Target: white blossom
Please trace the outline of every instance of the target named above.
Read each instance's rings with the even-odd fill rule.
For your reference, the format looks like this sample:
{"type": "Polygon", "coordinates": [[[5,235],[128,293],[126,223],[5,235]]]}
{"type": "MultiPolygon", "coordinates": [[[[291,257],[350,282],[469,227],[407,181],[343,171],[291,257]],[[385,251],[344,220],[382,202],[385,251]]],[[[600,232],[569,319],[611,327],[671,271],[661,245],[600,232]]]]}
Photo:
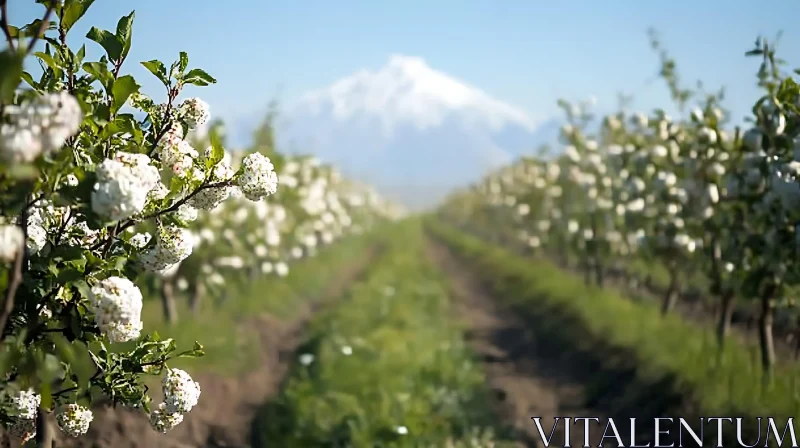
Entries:
{"type": "Polygon", "coordinates": [[[237,180],[237,184],[241,189],[244,196],[253,201],[259,201],[264,197],[273,194],[277,191],[278,181],[277,175],[274,170],[274,167],[269,158],[259,153],[254,153],[247,156],[242,162],[243,172],[237,180]]]}
{"type": "Polygon", "coordinates": [[[162,433],[166,433],[181,423],[184,418],[183,414],[176,412],[168,412],[166,403],[161,403],[154,409],[153,409],[150,415],[150,423],[154,430],[162,433]]]}
{"type": "Polygon", "coordinates": [[[19,251],[22,247],[24,242],[24,235],[22,230],[19,226],[13,225],[0,225],[0,261],[8,263],[13,261],[19,251]]]}
{"type": "Polygon", "coordinates": [[[210,115],[208,104],[199,98],[193,97],[184,100],[179,107],[179,114],[186,122],[190,129],[194,129],[198,126],[202,125],[209,119],[210,115]]]}
{"type": "Polygon", "coordinates": [[[72,437],[78,437],[87,433],[90,425],[93,420],[93,414],[91,410],[77,404],[69,404],[61,412],[57,414],[56,418],[58,425],[63,432],[72,437]]]}
{"type": "Polygon", "coordinates": [[[162,387],[164,396],[166,412],[171,413],[179,412],[184,413],[189,412],[197,404],[201,392],[199,383],[195,382],[188,373],[179,369],[169,369],[162,381],[162,387]]]}
{"type": "Polygon", "coordinates": [[[142,304],[142,295],[140,289],[129,280],[121,277],[110,277],[101,281],[91,289],[91,303],[97,325],[111,342],[125,342],[138,338],[142,328],[141,316],[142,304]]]}

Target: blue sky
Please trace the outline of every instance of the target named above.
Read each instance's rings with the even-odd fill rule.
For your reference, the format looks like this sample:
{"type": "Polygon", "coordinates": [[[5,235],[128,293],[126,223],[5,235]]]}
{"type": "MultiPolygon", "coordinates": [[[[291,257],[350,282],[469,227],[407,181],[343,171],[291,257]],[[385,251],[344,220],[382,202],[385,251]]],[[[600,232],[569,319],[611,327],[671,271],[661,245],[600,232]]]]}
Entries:
{"type": "MultiPolygon", "coordinates": [[[[560,96],[575,100],[594,94],[603,108],[614,109],[618,91],[636,94],[635,108],[647,109],[670,102],[662,82],[653,79],[659,62],[647,43],[646,29],[651,26],[659,30],[685,81],[703,80],[707,87],[715,89],[724,84],[728,89],[728,105],[738,118],[746,114],[758,94],[754,84],[757,61],[743,57],[759,33],[771,37],[783,29],[781,51],[791,68],[800,67],[800,33],[795,21],[800,15],[800,2],[782,0],[759,6],[758,2],[738,0],[676,0],[664,2],[626,0],[550,2],[527,0],[483,1],[427,0],[377,1],[228,0],[224,2],[176,0],[98,0],[71,33],[71,43],[80,43],[91,25],[113,30],[119,17],[135,9],[134,42],[126,69],[142,80],[146,92],[158,98],[157,83],[137,62],[157,58],[169,63],[182,50],[189,52],[190,66],[204,68],[219,80],[217,85],[186,92],[207,99],[214,114],[231,120],[261,109],[275,96],[287,103],[305,91],[322,87],[361,68],[379,68],[393,52],[422,57],[432,67],[480,88],[499,99],[521,107],[537,118],[558,114],[555,102],[560,96]]],[[[43,9],[31,0],[15,0],[9,6],[13,24],[37,16],[43,9]]],[[[88,58],[97,58],[100,54],[97,44],[87,42],[88,58]]]]}

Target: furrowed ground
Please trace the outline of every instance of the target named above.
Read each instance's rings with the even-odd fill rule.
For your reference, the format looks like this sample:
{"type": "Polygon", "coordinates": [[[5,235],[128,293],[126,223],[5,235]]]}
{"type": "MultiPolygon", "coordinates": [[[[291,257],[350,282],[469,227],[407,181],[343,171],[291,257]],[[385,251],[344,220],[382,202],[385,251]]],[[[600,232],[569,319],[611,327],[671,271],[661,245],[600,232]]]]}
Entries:
{"type": "MultiPolygon", "coordinates": [[[[375,234],[362,237],[353,237],[325,250],[317,257],[298,263],[291,275],[282,279],[262,278],[231,293],[231,298],[222,306],[207,305],[200,313],[171,326],[161,319],[160,303],[149,301],[143,313],[152,316],[152,328],[163,336],[184,340],[205,340],[206,357],[176,365],[191,372],[202,385],[202,397],[197,406],[174,431],[164,434],[155,433],[141,413],[98,405],[95,410],[95,423],[86,436],[78,439],[62,438],[57,442],[59,447],[94,447],[99,448],[249,446],[251,424],[259,406],[275,394],[292,360],[289,355],[298,347],[306,323],[320,308],[337,299],[350,284],[355,281],[382,250],[381,234],[375,234]]],[[[150,388],[157,395],[160,388],[156,378],[150,388]]]]}
{"type": "MultiPolygon", "coordinates": [[[[97,407],[95,424],[85,438],[58,441],[64,447],[325,447],[484,447],[543,446],[533,417],[541,417],[544,436],[561,446],[565,437],[563,423],[550,433],[554,417],[598,417],[587,435],[581,423],[570,426],[570,441],[577,447],[587,436],[593,447],[602,441],[607,417],[614,417],[621,440],[629,444],[629,416],[645,421],[662,416],[694,418],[700,415],[792,415],[794,399],[788,385],[778,384],[756,396],[739,391],[753,368],[749,354],[734,341],[715,366],[701,361],[711,356],[713,335],[692,346],[708,329],[674,315],[663,320],[651,304],[624,299],[617,292],[584,286],[578,277],[543,260],[524,257],[485,242],[431,218],[404,220],[363,236],[348,239],[297,265],[286,279],[257,280],[231,293],[228,299],[172,326],[158,320],[157,302],[148,302],[151,325],[164,336],[190,340],[215,335],[206,342],[206,357],[185,366],[204,385],[200,402],[181,425],[167,435],[154,433],[140,413],[97,407]]],[[[653,442],[652,427],[639,427],[636,443],[653,442]]],[[[716,441],[715,429],[706,426],[704,440],[716,441]]],[[[603,446],[616,446],[609,436],[603,446]]],[[[749,431],[744,440],[757,437],[749,431]]]]}
{"type": "MultiPolygon", "coordinates": [[[[556,378],[583,384],[576,409],[587,407],[597,410],[592,416],[614,417],[616,423],[634,417],[646,420],[656,417],[743,416],[745,442],[767,441],[755,426],[757,416],[774,416],[782,429],[787,418],[797,415],[796,379],[797,367],[791,364],[781,365],[773,382],[763,387],[752,387],[760,382],[761,374],[749,346],[735,338],[729,340],[724,351],[719,351],[712,328],[675,315],[663,317],[655,304],[623,298],[617,290],[587,287],[579,276],[562,270],[547,260],[524,257],[478,239],[439,222],[431,221],[429,228],[436,241],[447,246],[452,254],[441,257],[458,259],[461,265],[469,268],[472,291],[492,291],[497,303],[507,305],[514,313],[510,321],[521,319],[534,336],[524,346],[523,353],[535,353],[545,371],[557,371],[556,378]]],[[[716,429],[706,425],[704,441],[717,440],[716,429]]],[[[727,430],[724,440],[736,438],[735,431],[727,430]]],[[[624,441],[628,430],[619,428],[624,441]]],[[[640,431],[646,444],[649,434],[640,431]]],[[[573,411],[559,410],[563,416],[573,411]]]]}

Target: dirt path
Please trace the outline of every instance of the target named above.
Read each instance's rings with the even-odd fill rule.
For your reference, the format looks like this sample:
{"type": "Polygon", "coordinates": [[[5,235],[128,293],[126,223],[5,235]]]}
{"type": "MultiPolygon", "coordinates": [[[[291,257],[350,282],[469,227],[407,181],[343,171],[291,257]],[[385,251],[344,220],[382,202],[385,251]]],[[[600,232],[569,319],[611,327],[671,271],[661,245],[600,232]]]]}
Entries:
{"type": "Polygon", "coordinates": [[[94,410],[95,418],[87,435],[78,439],[59,440],[57,446],[63,448],[178,448],[249,447],[251,439],[251,425],[257,411],[261,405],[279,392],[280,385],[292,362],[292,354],[303,341],[304,330],[313,315],[342,295],[376,256],[378,250],[374,248],[358,262],[346,267],[324,291],[323,297],[310,301],[300,316],[290,322],[284,322],[267,315],[254,317],[250,324],[255,327],[264,350],[257,367],[237,377],[226,377],[210,374],[198,374],[195,379],[201,384],[202,394],[199,403],[185,418],[183,423],[166,435],[158,434],[150,428],[147,418],[143,413],[119,409],[103,408],[94,410]]]}
{"type": "MultiPolygon", "coordinates": [[[[555,417],[577,417],[600,418],[602,423],[590,422],[590,446],[597,446],[602,437],[606,422],[601,411],[585,408],[584,385],[574,379],[577,375],[569,370],[575,368],[565,359],[563,363],[554,358],[552,353],[544,353],[540,344],[536,343],[536,331],[524,323],[521,318],[502,306],[448,250],[437,242],[430,242],[428,254],[450,278],[453,292],[460,313],[469,330],[467,336],[469,343],[481,358],[490,386],[495,393],[493,406],[503,421],[516,429],[521,446],[543,446],[536,426],[531,417],[541,417],[541,424],[545,435],[549,436],[555,417]]],[[[573,446],[581,446],[584,442],[584,423],[570,424],[570,439],[573,446]]],[[[562,419],[556,429],[550,446],[564,446],[564,424],[562,419]]],[[[624,431],[629,429],[617,427],[624,440],[628,438],[624,431]]]]}

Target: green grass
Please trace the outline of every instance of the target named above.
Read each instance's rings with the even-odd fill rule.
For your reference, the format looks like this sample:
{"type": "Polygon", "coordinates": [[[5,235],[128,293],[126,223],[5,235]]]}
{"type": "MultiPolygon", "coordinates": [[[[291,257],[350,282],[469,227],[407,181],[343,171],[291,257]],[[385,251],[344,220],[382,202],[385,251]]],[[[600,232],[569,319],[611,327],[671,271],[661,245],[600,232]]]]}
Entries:
{"type": "Polygon", "coordinates": [[[350,264],[358,262],[376,241],[380,233],[348,238],[325,248],[315,257],[303,260],[291,266],[289,276],[282,278],[273,275],[261,277],[252,282],[231,285],[228,297],[223,303],[216,306],[208,296],[198,314],[192,314],[184,297],[177,295],[179,321],[173,326],[164,321],[160,300],[150,297],[144,304],[142,315],[145,333],[156,331],[163,338],[174,338],[178,343],[179,350],[190,349],[195,340],[203,344],[206,355],[196,359],[177,359],[170,362],[170,366],[186,369],[191,372],[208,371],[223,374],[239,373],[251,367],[260,351],[257,337],[252,326],[246,324],[248,320],[266,313],[276,317],[292,320],[309,300],[320,299],[326,287],[350,264]]]}
{"type": "Polygon", "coordinates": [[[462,330],[456,322],[442,274],[432,267],[424,257],[421,227],[418,221],[410,221],[399,225],[388,249],[371,268],[364,280],[353,287],[343,301],[313,322],[308,342],[297,352],[298,359],[305,354],[314,356],[309,366],[296,362],[279,398],[262,409],[254,427],[258,436],[253,446],[444,447],[490,446],[485,441],[491,439],[494,421],[490,411],[484,376],[464,342],[462,330]],[[407,427],[408,434],[399,434],[398,427],[407,427]]]}
{"type": "Polygon", "coordinates": [[[726,343],[727,349],[721,354],[712,331],[686,321],[675,315],[661,317],[656,304],[629,300],[616,291],[586,287],[580,278],[558,268],[546,260],[525,258],[498,247],[492,246],[444,224],[430,221],[430,229],[473,266],[482,280],[491,282],[493,290],[524,315],[537,317],[540,323],[550,315],[553,322],[568,322],[581,328],[590,340],[574,341],[576,345],[591,346],[596,340],[631,351],[637,363],[636,376],[645,381],[656,382],[667,374],[674,377],[676,389],[689,395],[704,415],[744,415],[783,417],[800,416],[799,369],[793,366],[779,366],[769,387],[762,387],[762,376],[755,349],[732,339],[726,343]]]}

